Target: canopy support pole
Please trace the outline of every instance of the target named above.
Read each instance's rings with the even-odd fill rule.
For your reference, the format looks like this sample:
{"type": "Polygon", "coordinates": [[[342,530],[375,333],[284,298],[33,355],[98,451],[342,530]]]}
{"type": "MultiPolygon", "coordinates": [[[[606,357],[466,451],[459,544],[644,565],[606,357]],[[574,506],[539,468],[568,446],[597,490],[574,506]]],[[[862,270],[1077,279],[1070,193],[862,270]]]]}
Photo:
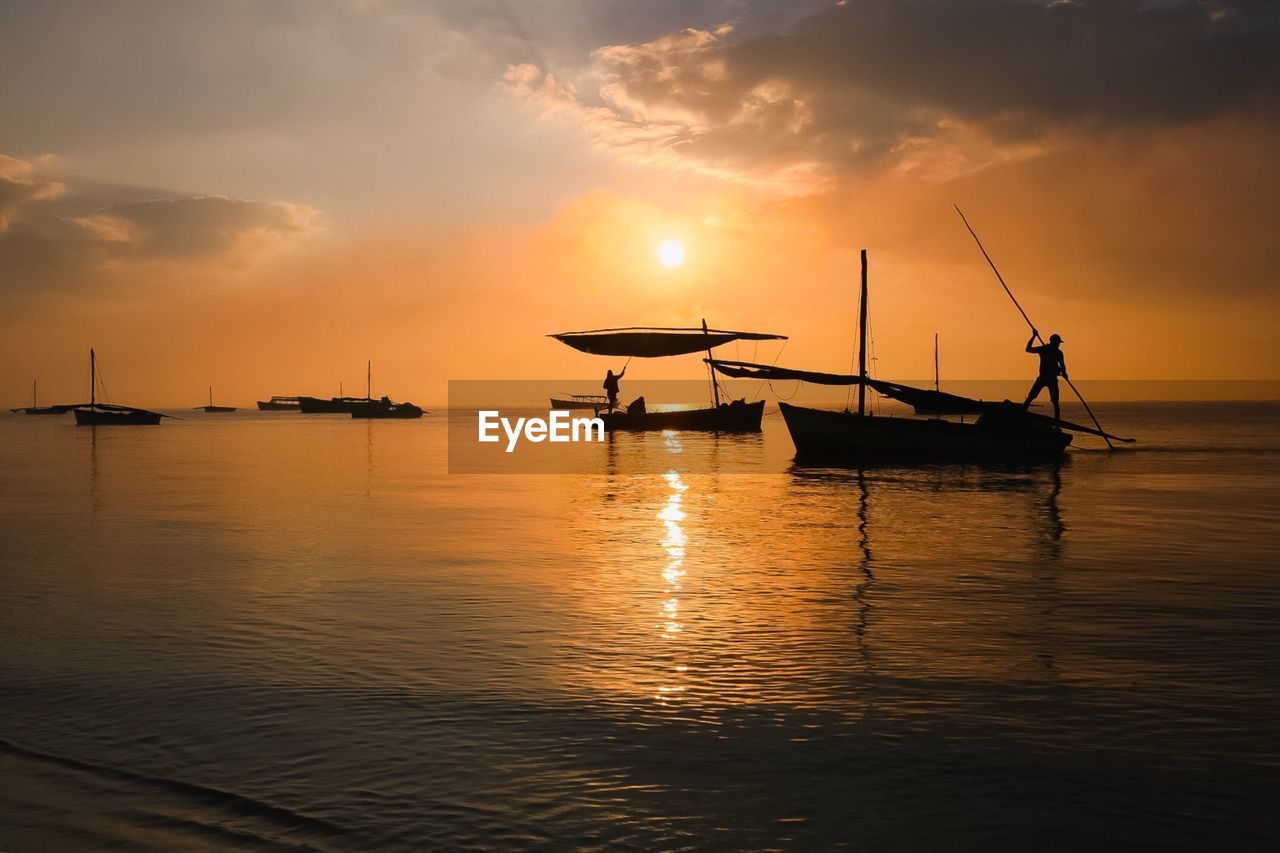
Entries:
{"type": "MultiPolygon", "coordinates": [[[[958,205],[953,205],[1003,288],[1038,340],[1043,344],[1037,329],[1012,293],[1002,276],[972,227],[958,205]]],[[[1066,382],[1083,406],[1107,444],[1109,450],[1115,450],[1114,446],[1086,401],[1068,377],[1064,376],[1066,382]]]]}

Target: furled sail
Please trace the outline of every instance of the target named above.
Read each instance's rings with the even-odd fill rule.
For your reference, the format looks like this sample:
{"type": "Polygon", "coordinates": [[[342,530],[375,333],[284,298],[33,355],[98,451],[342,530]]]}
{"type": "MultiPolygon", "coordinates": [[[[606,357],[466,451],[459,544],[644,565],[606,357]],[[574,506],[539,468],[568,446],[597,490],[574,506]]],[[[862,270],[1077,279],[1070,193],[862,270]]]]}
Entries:
{"type": "Polygon", "coordinates": [[[718,372],[729,377],[768,380],[795,380],[824,385],[856,385],[862,383],[884,396],[915,406],[921,414],[927,411],[930,405],[938,406],[938,413],[953,414],[988,414],[1005,417],[1013,413],[1018,417],[1054,425],[1060,428],[1126,442],[1134,440],[1112,435],[1093,428],[1031,412],[1025,411],[1021,405],[1009,402],[988,402],[892,382],[861,377],[851,374],[835,374],[798,370],[756,363],[703,359],[718,372]]]}
{"type": "Polygon", "coordinates": [[[798,380],[814,384],[843,386],[859,384],[860,379],[857,375],[837,374],[797,370],[775,366],[747,362],[703,359],[718,372],[728,377],[737,378],[772,380],[798,380]]]}
{"type": "Polygon", "coordinates": [[[923,389],[896,383],[880,382],[870,385],[883,395],[907,404],[913,407],[917,414],[981,414],[994,404],[986,402],[930,389],[923,389]]]}
{"type": "Polygon", "coordinates": [[[625,328],[559,333],[550,336],[573,348],[586,353],[606,356],[651,358],[682,355],[703,351],[738,340],[786,340],[785,336],[775,334],[696,328],[630,327],[625,328]]]}

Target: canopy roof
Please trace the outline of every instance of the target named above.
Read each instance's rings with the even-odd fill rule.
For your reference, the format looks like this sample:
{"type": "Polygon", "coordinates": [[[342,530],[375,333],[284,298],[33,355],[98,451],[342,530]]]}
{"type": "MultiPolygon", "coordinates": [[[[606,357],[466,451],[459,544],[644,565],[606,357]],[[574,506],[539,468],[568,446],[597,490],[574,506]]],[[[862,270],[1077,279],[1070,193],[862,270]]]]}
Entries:
{"type": "Polygon", "coordinates": [[[606,356],[651,358],[681,355],[704,351],[738,340],[785,340],[786,336],[764,333],[700,328],[640,327],[621,328],[559,333],[550,336],[573,348],[586,353],[606,356]]]}

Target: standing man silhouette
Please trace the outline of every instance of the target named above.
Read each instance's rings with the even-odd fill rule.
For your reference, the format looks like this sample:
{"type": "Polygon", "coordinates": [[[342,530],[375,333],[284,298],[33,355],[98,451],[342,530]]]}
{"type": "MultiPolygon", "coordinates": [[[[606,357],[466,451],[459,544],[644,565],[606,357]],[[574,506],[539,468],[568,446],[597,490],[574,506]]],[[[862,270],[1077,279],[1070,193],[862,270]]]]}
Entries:
{"type": "Polygon", "coordinates": [[[1047,343],[1040,346],[1033,346],[1040,333],[1033,328],[1031,337],[1026,346],[1026,352],[1038,355],[1040,360],[1039,373],[1024,403],[1024,410],[1028,408],[1042,390],[1047,389],[1054,409],[1055,420],[1060,420],[1060,412],[1058,376],[1067,377],[1067,371],[1061,348],[1062,338],[1056,333],[1051,335],[1047,343]]]}
{"type": "Polygon", "coordinates": [[[617,407],[619,391],[619,381],[625,374],[626,367],[624,366],[623,370],[618,374],[614,374],[610,368],[607,373],[603,383],[603,387],[608,396],[608,402],[609,412],[617,407]]]}

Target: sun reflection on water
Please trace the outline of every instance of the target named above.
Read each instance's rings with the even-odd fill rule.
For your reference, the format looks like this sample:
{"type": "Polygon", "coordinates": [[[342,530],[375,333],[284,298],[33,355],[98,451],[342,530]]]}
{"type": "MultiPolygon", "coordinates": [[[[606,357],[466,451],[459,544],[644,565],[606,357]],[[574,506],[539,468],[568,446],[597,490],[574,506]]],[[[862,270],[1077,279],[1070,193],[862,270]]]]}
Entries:
{"type": "MultiPolygon", "coordinates": [[[[661,544],[667,555],[667,561],[663,569],[664,595],[660,608],[660,636],[667,641],[679,640],[683,627],[680,618],[680,597],[686,572],[684,564],[688,539],[680,523],[687,519],[683,507],[683,497],[688,488],[676,470],[669,470],[663,476],[669,490],[665,504],[656,516],[664,525],[665,535],[661,544]]],[[[679,454],[682,450],[678,433],[674,431],[663,431],[664,448],[671,454],[679,454]]],[[[658,686],[658,700],[664,702],[673,694],[685,691],[683,685],[658,686]]],[[[681,673],[687,672],[688,666],[675,664],[674,671],[681,673]]]]}

